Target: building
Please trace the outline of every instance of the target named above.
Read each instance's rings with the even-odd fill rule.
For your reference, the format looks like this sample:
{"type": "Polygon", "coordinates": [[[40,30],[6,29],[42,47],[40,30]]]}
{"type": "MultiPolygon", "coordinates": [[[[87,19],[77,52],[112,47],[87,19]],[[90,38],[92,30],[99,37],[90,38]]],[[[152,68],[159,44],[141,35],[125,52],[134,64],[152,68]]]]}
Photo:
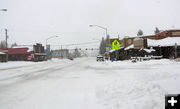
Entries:
{"type": "Polygon", "coordinates": [[[7,62],[8,60],[8,55],[7,50],[0,50],[0,62],[7,62]]]}
{"type": "Polygon", "coordinates": [[[27,56],[31,55],[30,54],[28,51],[29,48],[3,48],[0,50],[7,50],[8,56],[8,61],[23,61],[27,60],[27,56]]]}
{"type": "Polygon", "coordinates": [[[52,58],[68,58],[69,54],[69,50],[67,49],[62,49],[58,50],[52,50],[51,53],[52,58]]]}
{"type": "Polygon", "coordinates": [[[46,54],[44,48],[45,47],[41,45],[43,44],[35,44],[37,45],[29,46],[16,46],[12,48],[1,48],[0,50],[6,50],[8,55],[8,61],[28,61],[26,60],[33,61],[42,61],[46,60],[46,54]]]}
{"type": "Polygon", "coordinates": [[[155,49],[157,53],[157,55],[163,56],[163,58],[175,58],[180,57],[180,37],[168,37],[166,38],[157,40],[147,39],[147,46],[149,47],[153,47],[153,49],[155,49]]]}
{"type": "MultiPolygon", "coordinates": [[[[180,30],[165,30],[167,31],[162,31],[161,33],[153,35],[136,37],[126,37],[121,40],[119,40],[121,50],[117,50],[119,51],[117,52],[121,51],[121,54],[123,54],[126,56],[121,59],[129,59],[134,56],[139,56],[152,55],[161,56],[164,58],[175,58],[180,57],[180,30]],[[149,52],[150,51],[152,52],[149,52]]],[[[117,61],[121,55],[119,55],[120,53],[114,53],[112,53],[116,51],[113,51],[111,54],[111,56],[116,57],[117,61]],[[117,56],[114,56],[115,55],[117,56]]]]}

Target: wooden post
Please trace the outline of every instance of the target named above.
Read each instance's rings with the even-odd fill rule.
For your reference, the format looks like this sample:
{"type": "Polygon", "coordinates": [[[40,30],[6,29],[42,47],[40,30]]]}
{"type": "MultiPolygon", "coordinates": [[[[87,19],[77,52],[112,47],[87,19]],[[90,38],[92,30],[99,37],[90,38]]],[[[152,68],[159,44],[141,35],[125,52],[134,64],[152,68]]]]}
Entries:
{"type": "Polygon", "coordinates": [[[175,43],[175,58],[177,58],[177,43],[175,43]]]}

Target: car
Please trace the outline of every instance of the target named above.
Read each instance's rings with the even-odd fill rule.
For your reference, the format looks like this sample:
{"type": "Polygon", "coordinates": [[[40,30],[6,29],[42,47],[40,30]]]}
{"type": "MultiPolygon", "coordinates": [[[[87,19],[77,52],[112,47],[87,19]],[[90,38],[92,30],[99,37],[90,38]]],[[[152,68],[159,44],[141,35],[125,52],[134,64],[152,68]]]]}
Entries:
{"type": "Polygon", "coordinates": [[[70,60],[74,60],[73,56],[68,56],[69,61],[70,60]]]}
{"type": "Polygon", "coordinates": [[[97,55],[96,60],[99,61],[104,61],[104,56],[100,55],[97,55]]]}

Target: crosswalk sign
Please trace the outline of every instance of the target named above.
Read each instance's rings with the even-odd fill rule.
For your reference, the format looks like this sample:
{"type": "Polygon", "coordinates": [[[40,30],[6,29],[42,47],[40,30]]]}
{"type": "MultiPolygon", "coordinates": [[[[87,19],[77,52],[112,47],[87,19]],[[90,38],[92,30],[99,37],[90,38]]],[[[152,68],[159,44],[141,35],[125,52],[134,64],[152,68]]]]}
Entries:
{"type": "Polygon", "coordinates": [[[120,45],[118,40],[114,40],[112,43],[112,49],[118,50],[119,48],[120,50],[120,45]]]}

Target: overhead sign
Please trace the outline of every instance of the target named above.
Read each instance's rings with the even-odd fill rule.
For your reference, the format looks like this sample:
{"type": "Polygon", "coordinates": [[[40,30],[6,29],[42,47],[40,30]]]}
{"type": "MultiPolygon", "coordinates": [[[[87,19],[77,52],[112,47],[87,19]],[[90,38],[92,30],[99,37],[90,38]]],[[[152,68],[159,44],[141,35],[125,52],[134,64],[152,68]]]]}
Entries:
{"type": "Polygon", "coordinates": [[[120,49],[120,44],[118,40],[114,40],[112,43],[112,49],[116,49],[114,50],[120,49]]]}

